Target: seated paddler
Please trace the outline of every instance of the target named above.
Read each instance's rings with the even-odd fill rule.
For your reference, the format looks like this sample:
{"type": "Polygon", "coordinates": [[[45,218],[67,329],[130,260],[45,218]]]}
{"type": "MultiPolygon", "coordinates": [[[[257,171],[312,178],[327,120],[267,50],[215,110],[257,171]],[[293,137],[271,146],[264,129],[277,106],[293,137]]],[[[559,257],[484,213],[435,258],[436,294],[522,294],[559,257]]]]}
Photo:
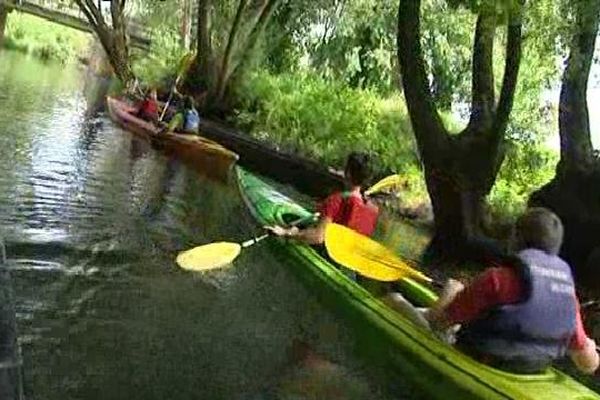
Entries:
{"type": "Polygon", "coordinates": [[[379,213],[378,207],[364,196],[363,192],[371,174],[369,162],[369,156],[363,153],[353,152],[348,156],[345,167],[344,174],[346,190],[334,192],[323,201],[318,208],[320,219],[316,225],[303,229],[293,226],[288,228],[279,226],[265,227],[278,236],[295,239],[311,245],[318,245],[323,244],[326,224],[332,222],[347,226],[364,235],[371,236],[375,230],[379,213]]]}
{"type": "Polygon", "coordinates": [[[480,361],[505,370],[521,373],[532,373],[541,371],[562,357],[568,356],[583,373],[595,373],[600,363],[594,340],[587,336],[583,324],[570,266],[558,255],[563,239],[563,227],[559,218],[550,210],[542,208],[532,208],[519,218],[515,227],[515,237],[516,253],[513,261],[505,259],[490,266],[465,287],[455,279],[449,281],[436,305],[427,311],[424,315],[434,329],[443,330],[456,324],[462,326],[456,337],[456,344],[463,351],[480,361]]]}

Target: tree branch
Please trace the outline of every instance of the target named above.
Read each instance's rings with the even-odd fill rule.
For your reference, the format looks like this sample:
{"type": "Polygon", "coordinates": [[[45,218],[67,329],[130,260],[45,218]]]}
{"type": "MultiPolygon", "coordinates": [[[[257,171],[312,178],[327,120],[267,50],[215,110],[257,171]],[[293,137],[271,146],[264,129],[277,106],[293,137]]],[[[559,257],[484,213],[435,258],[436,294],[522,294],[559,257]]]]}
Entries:
{"type": "Polygon", "coordinates": [[[212,59],[212,45],[210,33],[210,10],[212,6],[212,0],[199,0],[198,11],[198,28],[197,58],[199,59],[200,71],[201,74],[207,74],[208,72],[210,63],[212,59]]]}
{"type": "Polygon", "coordinates": [[[104,19],[101,13],[99,8],[93,3],[93,0],[75,0],[76,3],[84,14],[85,14],[90,24],[96,27],[106,26],[104,19]]]}
{"type": "Polygon", "coordinates": [[[420,41],[420,0],[400,0],[399,3],[397,40],[398,56],[404,92],[411,121],[420,152],[426,165],[432,152],[444,144],[448,142],[447,132],[438,114],[430,92],[422,49],[420,41]]]}
{"type": "Polygon", "coordinates": [[[124,28],[123,17],[123,8],[120,0],[111,0],[110,4],[110,8],[112,20],[113,29],[120,30],[124,28]]]}
{"type": "Polygon", "coordinates": [[[253,51],[255,46],[268,23],[275,10],[279,4],[280,0],[265,0],[261,9],[248,37],[248,39],[240,58],[225,78],[225,83],[229,80],[231,76],[235,74],[239,68],[247,58],[249,54],[253,51]]]}
{"type": "Polygon", "coordinates": [[[559,170],[585,168],[593,162],[593,147],[591,141],[589,122],[589,115],[587,103],[587,87],[595,46],[595,41],[598,33],[600,16],[600,3],[596,0],[583,0],[576,3],[575,31],[572,38],[569,57],[564,73],[560,96],[559,111],[559,126],[561,149],[561,159],[559,165],[559,170]]]}
{"type": "Polygon", "coordinates": [[[239,0],[239,2],[229,35],[218,78],[216,92],[218,100],[222,97],[225,89],[226,78],[229,74],[230,64],[234,46],[236,41],[237,34],[241,25],[242,17],[249,0],[239,0]]]}
{"type": "Polygon", "coordinates": [[[493,51],[494,41],[496,26],[496,18],[494,13],[483,12],[479,14],[477,21],[474,42],[472,68],[472,91],[471,112],[468,130],[475,131],[486,131],[491,127],[493,120],[493,113],[495,101],[494,94],[493,51]]]}
{"type": "Polygon", "coordinates": [[[510,16],[507,28],[507,32],[506,55],[504,73],[501,91],[492,130],[496,145],[499,144],[504,136],[507,126],[510,113],[512,109],[515,92],[517,84],[519,69],[521,61],[522,49],[522,17],[519,9],[518,14],[514,14],[510,16]]]}

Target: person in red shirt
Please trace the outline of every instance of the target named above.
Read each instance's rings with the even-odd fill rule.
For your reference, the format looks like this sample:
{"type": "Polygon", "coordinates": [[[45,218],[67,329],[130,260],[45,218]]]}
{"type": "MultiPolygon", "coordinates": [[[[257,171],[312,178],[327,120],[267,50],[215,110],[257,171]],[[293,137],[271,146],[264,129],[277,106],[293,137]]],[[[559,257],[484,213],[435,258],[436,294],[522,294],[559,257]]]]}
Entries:
{"type": "Polygon", "coordinates": [[[463,350],[481,361],[510,371],[527,373],[540,371],[562,356],[568,355],[581,372],[592,374],[596,371],[600,363],[595,342],[587,336],[584,328],[570,268],[558,255],[562,242],[563,228],[559,218],[549,210],[541,208],[531,208],[517,222],[515,231],[519,253],[512,261],[506,259],[482,272],[466,287],[456,280],[449,280],[438,302],[425,313],[425,317],[436,330],[443,330],[458,323],[462,326],[457,336],[457,345],[463,350]]]}
{"type": "Polygon", "coordinates": [[[156,89],[151,89],[148,95],[142,102],[138,108],[136,115],[140,118],[146,121],[156,123],[159,119],[159,107],[157,99],[157,93],[156,89]]]}
{"type": "Polygon", "coordinates": [[[366,154],[353,152],[348,156],[344,172],[347,188],[346,192],[336,192],[327,197],[319,207],[320,220],[317,225],[304,229],[296,227],[287,228],[279,226],[265,227],[278,236],[292,238],[313,245],[319,245],[324,242],[325,228],[328,223],[332,222],[347,226],[368,237],[374,232],[379,211],[377,206],[365,198],[362,193],[363,188],[370,177],[369,158],[366,154]]]}

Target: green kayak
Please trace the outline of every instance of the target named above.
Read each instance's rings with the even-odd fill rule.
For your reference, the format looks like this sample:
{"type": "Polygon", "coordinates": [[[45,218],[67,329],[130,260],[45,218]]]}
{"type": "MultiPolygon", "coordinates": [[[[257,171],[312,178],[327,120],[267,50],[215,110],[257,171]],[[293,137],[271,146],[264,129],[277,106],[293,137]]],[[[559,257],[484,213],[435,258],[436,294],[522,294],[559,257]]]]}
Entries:
{"type": "MultiPolygon", "coordinates": [[[[554,369],[536,375],[520,375],[504,372],[479,363],[439,340],[431,333],[417,326],[397,312],[388,307],[346,276],[334,265],[309,246],[272,240],[271,244],[276,252],[283,257],[298,277],[314,290],[322,301],[333,308],[335,312],[343,314],[354,327],[360,342],[360,347],[379,361],[389,365],[399,376],[415,385],[429,397],[443,399],[535,399],[585,400],[600,399],[598,394],[566,375],[554,369]]],[[[310,216],[310,212],[254,175],[238,167],[237,176],[241,194],[252,214],[260,224],[283,224],[310,216]]],[[[405,296],[423,305],[431,304],[436,297],[433,292],[413,281],[408,280],[402,284],[405,296]]]]}

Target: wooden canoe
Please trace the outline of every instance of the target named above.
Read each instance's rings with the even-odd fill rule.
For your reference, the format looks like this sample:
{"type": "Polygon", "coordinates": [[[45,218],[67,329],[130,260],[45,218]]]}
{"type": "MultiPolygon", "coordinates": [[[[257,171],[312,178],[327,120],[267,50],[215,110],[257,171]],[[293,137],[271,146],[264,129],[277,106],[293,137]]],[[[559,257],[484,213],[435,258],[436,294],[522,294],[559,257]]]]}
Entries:
{"type": "Polygon", "coordinates": [[[161,129],[155,125],[139,118],[134,115],[135,107],[124,101],[107,96],[107,105],[111,119],[125,129],[150,142],[159,146],[167,152],[179,158],[187,164],[208,177],[224,181],[228,179],[231,170],[238,158],[237,154],[215,142],[194,134],[176,133],[159,133],[161,129]]]}

